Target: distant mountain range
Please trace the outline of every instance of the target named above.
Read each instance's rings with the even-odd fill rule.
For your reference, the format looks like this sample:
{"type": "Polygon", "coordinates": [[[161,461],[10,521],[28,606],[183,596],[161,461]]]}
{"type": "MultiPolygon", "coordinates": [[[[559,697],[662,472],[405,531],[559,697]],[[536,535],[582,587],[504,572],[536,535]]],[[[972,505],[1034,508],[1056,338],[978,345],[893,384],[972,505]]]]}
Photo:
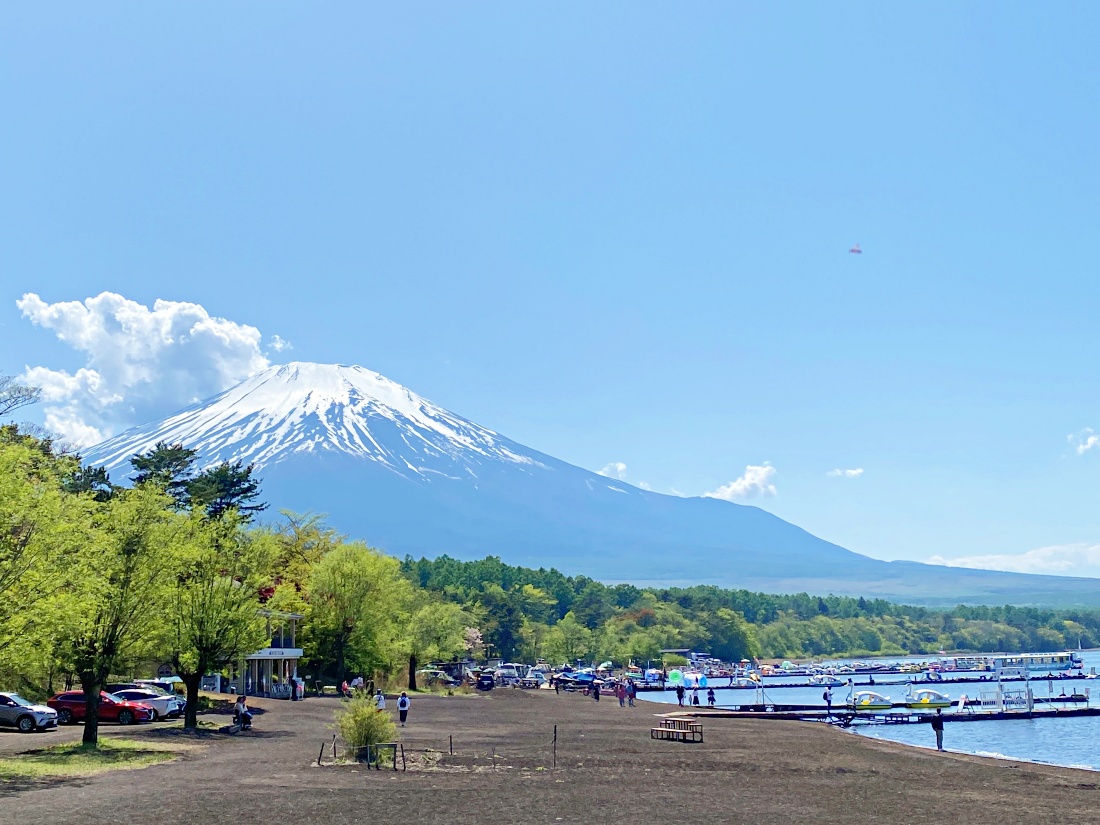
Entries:
{"type": "Polygon", "coordinates": [[[217,396],[103,442],[85,453],[87,463],[108,468],[116,482],[130,475],[129,458],[163,440],[196,449],[199,468],[234,459],[255,464],[272,508],[327,513],[331,526],[395,555],[447,555],[468,560],[495,554],[510,564],[551,567],[604,581],[654,585],[710,584],[769,592],[861,595],[929,605],[979,604],[1100,605],[1098,580],[948,568],[911,562],[884,562],[848,551],[760,509],[714,499],[676,497],[637,489],[537,452],[441,408],[387,378],[358,366],[294,363],[265,370],[217,396]]]}

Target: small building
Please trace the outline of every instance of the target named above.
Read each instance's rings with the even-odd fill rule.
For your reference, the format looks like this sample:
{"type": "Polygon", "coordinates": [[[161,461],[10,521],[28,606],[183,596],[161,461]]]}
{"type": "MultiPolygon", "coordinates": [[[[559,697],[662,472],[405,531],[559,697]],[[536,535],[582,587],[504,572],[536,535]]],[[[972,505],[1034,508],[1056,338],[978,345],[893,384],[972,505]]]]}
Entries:
{"type": "Polygon", "coordinates": [[[301,614],[264,610],[259,613],[266,618],[268,645],[244,658],[237,669],[235,684],[236,692],[256,696],[287,699],[291,698],[291,679],[297,676],[297,664],[304,651],[296,646],[296,623],[303,618],[301,614]]]}

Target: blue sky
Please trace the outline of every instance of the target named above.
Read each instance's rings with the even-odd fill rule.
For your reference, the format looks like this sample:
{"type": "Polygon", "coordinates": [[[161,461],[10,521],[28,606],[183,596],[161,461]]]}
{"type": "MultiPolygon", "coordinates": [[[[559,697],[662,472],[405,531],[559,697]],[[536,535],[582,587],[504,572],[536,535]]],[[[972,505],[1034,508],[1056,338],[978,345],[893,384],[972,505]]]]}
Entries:
{"type": "MultiPolygon", "coordinates": [[[[6,9],[0,72],[9,119],[0,133],[0,374],[92,368],[130,374],[115,342],[79,350],[59,339],[43,308],[113,292],[148,308],[157,300],[195,303],[248,340],[245,356],[363,364],[512,439],[593,470],[621,461],[627,481],[691,495],[726,489],[843,546],[881,558],[952,559],[1016,569],[1100,575],[1100,446],[1080,451],[1070,438],[1100,424],[1096,199],[1100,8],[1092,4],[694,4],[686,10],[655,4],[456,5],[215,3],[172,9],[108,3],[6,9]],[[41,296],[39,315],[16,306],[25,292],[41,296]]],[[[144,365],[154,373],[143,388],[124,379],[98,391],[141,395],[131,414],[165,413],[179,402],[181,370],[225,380],[224,348],[196,346],[144,365]]],[[[118,414],[100,430],[134,423],[118,414]]]]}

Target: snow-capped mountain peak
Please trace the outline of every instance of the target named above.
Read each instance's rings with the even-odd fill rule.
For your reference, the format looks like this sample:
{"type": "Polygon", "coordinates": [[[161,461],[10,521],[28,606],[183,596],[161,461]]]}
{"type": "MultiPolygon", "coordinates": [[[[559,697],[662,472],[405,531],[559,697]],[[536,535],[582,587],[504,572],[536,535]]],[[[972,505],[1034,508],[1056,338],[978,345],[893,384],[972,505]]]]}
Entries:
{"type": "Polygon", "coordinates": [[[158,421],[125,432],[92,448],[84,457],[88,463],[126,472],[130,457],[153,447],[157,442],[180,443],[197,451],[197,468],[238,459],[262,468],[303,452],[333,452],[377,462],[402,475],[426,477],[430,474],[476,477],[478,464],[497,461],[515,464],[537,464],[537,459],[523,454],[521,447],[489,430],[441,408],[386,377],[361,367],[295,362],[266,369],[218,395],[158,421]]]}

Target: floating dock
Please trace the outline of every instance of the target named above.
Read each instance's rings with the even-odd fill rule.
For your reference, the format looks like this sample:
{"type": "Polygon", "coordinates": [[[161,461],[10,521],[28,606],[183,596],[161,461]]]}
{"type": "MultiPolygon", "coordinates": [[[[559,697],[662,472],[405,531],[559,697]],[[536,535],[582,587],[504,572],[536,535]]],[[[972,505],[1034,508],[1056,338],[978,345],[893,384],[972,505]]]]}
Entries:
{"type": "MultiPolygon", "coordinates": [[[[770,719],[775,720],[825,722],[843,727],[883,724],[928,724],[935,714],[902,707],[890,710],[855,712],[845,708],[836,708],[831,713],[820,707],[800,706],[768,705],[769,711],[762,706],[744,706],[737,710],[714,708],[680,709],[666,716],[690,716],[704,718],[770,719]]],[[[1047,708],[1017,709],[997,711],[951,712],[942,714],[944,722],[969,722],[1100,716],[1100,707],[1047,708]]]]}

